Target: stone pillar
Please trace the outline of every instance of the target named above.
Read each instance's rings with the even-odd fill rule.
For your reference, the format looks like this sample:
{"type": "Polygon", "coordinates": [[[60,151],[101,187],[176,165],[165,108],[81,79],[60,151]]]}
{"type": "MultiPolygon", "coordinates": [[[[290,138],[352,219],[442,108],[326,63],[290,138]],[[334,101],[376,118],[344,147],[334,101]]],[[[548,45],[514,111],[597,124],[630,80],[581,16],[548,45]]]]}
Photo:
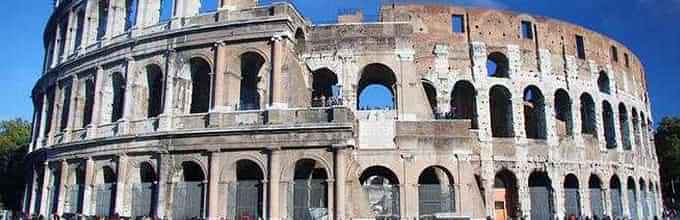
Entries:
{"type": "Polygon", "coordinates": [[[70,88],[70,92],[69,111],[67,117],[67,126],[64,133],[64,142],[68,142],[71,140],[72,132],[75,128],[76,121],[76,116],[79,109],[77,108],[79,100],[79,80],[77,76],[71,77],[70,88]]]}
{"type": "MultiPolygon", "coordinates": [[[[516,174],[517,178],[518,196],[519,198],[521,218],[526,217],[526,219],[531,220],[531,206],[530,193],[528,185],[528,179],[529,175],[526,170],[521,170],[516,174]]],[[[526,169],[525,167],[520,169],[526,169]]]]}
{"type": "MultiPolygon", "coordinates": [[[[335,190],[334,199],[336,202],[334,203],[335,211],[335,220],[342,220],[347,219],[346,213],[347,194],[348,196],[347,187],[348,184],[346,176],[348,160],[348,155],[349,150],[347,146],[333,146],[334,148],[336,157],[335,162],[335,190]]],[[[329,206],[330,209],[334,206],[329,206]]]]}
{"type": "Polygon", "coordinates": [[[282,157],[280,149],[271,147],[269,150],[270,170],[268,171],[270,179],[269,182],[269,219],[274,220],[280,220],[286,217],[282,215],[280,205],[286,203],[286,199],[285,194],[281,193],[286,191],[280,189],[281,184],[281,169],[282,157]]]}
{"type": "Polygon", "coordinates": [[[269,93],[272,101],[269,108],[274,109],[283,109],[288,108],[288,105],[285,94],[288,91],[285,91],[285,85],[287,78],[284,74],[282,70],[283,63],[285,54],[284,53],[284,48],[286,44],[286,40],[283,38],[287,36],[282,36],[277,34],[271,38],[272,51],[271,60],[271,64],[272,68],[270,84],[271,84],[269,93]]]}
{"type": "Polygon", "coordinates": [[[513,132],[515,137],[521,140],[526,140],[525,120],[524,115],[524,106],[523,101],[524,103],[522,91],[518,91],[519,88],[507,88],[512,94],[511,101],[512,115],[512,119],[511,119],[513,127],[513,132]]]}
{"type": "Polygon", "coordinates": [[[43,144],[44,142],[45,136],[45,132],[47,120],[47,112],[49,108],[48,107],[49,102],[48,101],[48,97],[45,92],[45,93],[41,94],[42,98],[42,103],[41,107],[40,112],[41,117],[40,118],[39,127],[38,127],[34,129],[38,129],[37,139],[36,146],[37,149],[45,147],[43,144]]]}
{"type": "Polygon", "coordinates": [[[402,171],[403,173],[400,188],[400,205],[401,215],[406,218],[410,219],[414,218],[418,216],[418,186],[417,182],[411,182],[409,177],[413,175],[420,175],[416,173],[410,173],[411,169],[408,169],[414,165],[413,160],[413,155],[407,154],[402,154],[402,171]]]}
{"type": "Polygon", "coordinates": [[[226,110],[225,101],[225,77],[227,61],[226,46],[224,42],[216,42],[214,45],[215,56],[214,79],[214,100],[213,111],[222,111],[226,110]]]}
{"type": "Polygon", "coordinates": [[[208,219],[215,220],[220,219],[219,213],[220,205],[219,201],[219,197],[224,196],[219,193],[219,176],[220,176],[219,172],[221,165],[220,155],[219,152],[209,152],[208,159],[209,157],[209,164],[208,187],[208,194],[207,192],[208,200],[207,204],[208,214],[208,219]]]}
{"type": "Polygon", "coordinates": [[[40,204],[39,214],[41,214],[47,217],[51,213],[48,213],[49,207],[47,207],[48,202],[49,198],[47,198],[47,194],[49,186],[50,180],[49,182],[50,172],[49,164],[47,161],[43,161],[42,166],[43,167],[41,175],[42,177],[40,201],[38,201],[40,204]]]}
{"type": "Polygon", "coordinates": [[[608,179],[604,180],[602,180],[602,185],[603,201],[603,206],[605,215],[610,216],[612,215],[612,208],[611,194],[609,186],[609,181],[607,181],[608,179]]]}
{"type": "MultiPolygon", "coordinates": [[[[621,129],[622,125],[620,122],[620,118],[618,106],[611,103],[612,112],[612,116],[614,123],[614,137],[616,144],[616,151],[619,152],[623,152],[623,142],[621,137],[624,135],[621,133],[621,129]]],[[[620,156],[618,160],[623,161],[623,156],[620,156]]]]}
{"type": "Polygon", "coordinates": [[[631,215],[629,205],[628,190],[627,185],[627,180],[624,175],[623,178],[620,185],[621,198],[621,202],[623,211],[622,214],[625,216],[630,217],[631,215]]]}
{"type": "Polygon", "coordinates": [[[415,51],[410,48],[406,49],[397,49],[396,54],[400,65],[398,71],[395,72],[397,80],[395,87],[396,95],[395,105],[397,112],[398,118],[402,120],[413,120],[417,119],[416,111],[418,112],[416,108],[422,106],[415,103],[406,101],[415,101],[412,99],[407,99],[405,94],[412,94],[420,91],[414,90],[420,86],[413,87],[409,86],[412,82],[418,84],[412,79],[415,75],[415,67],[414,63],[415,55],[415,51]]]}
{"type": "Polygon", "coordinates": [[[69,57],[72,53],[74,49],[73,47],[74,45],[74,41],[75,37],[74,36],[76,23],[74,17],[76,17],[74,12],[73,11],[69,11],[67,17],[66,15],[66,19],[68,19],[68,23],[67,27],[66,36],[64,42],[65,46],[64,47],[65,52],[64,53],[64,57],[69,57]]]}
{"type": "Polygon", "coordinates": [[[125,69],[125,81],[126,85],[125,90],[125,94],[123,108],[124,106],[123,115],[121,119],[122,123],[119,124],[120,128],[119,134],[128,134],[130,131],[130,121],[134,119],[134,105],[136,97],[135,93],[136,88],[135,59],[130,57],[125,60],[127,61],[125,69]]]}
{"type": "Polygon", "coordinates": [[[579,178],[579,189],[580,199],[581,215],[588,216],[592,216],[591,203],[590,197],[589,180],[589,176],[586,176],[586,178],[579,178]]]}
{"type": "Polygon", "coordinates": [[[557,169],[551,169],[550,175],[551,181],[551,186],[554,192],[553,198],[554,210],[553,209],[554,216],[558,219],[564,219],[566,210],[565,204],[564,184],[564,178],[562,178],[561,172],[557,172],[557,169]]]}
{"type": "Polygon", "coordinates": [[[582,121],[581,108],[582,104],[580,100],[580,94],[569,93],[570,97],[572,105],[571,104],[572,110],[572,115],[571,113],[573,126],[572,125],[574,141],[576,143],[576,147],[579,148],[585,148],[585,145],[583,141],[582,128],[582,121]]]}
{"type": "Polygon", "coordinates": [[[162,153],[158,157],[157,161],[158,165],[157,172],[158,170],[157,198],[155,210],[156,217],[163,218],[163,219],[168,218],[167,214],[169,214],[166,210],[169,204],[170,196],[172,192],[171,177],[172,161],[170,155],[162,153]]]}
{"type": "MultiPolygon", "coordinates": [[[[88,157],[84,162],[85,164],[85,176],[84,181],[83,206],[83,215],[94,215],[94,210],[92,206],[91,208],[92,202],[94,182],[94,160],[88,157]]],[[[62,183],[68,180],[62,179],[62,183]]]]}
{"type": "MultiPolygon", "coordinates": [[[[544,94],[544,110],[543,115],[545,115],[545,123],[546,139],[549,146],[557,146],[559,143],[559,138],[557,132],[557,121],[555,111],[554,112],[555,106],[555,99],[553,94],[549,93],[550,94],[544,94]]],[[[551,89],[550,91],[555,91],[551,89]]]]}
{"type": "MultiPolygon", "coordinates": [[[[66,161],[65,160],[61,160],[60,162],[59,160],[60,172],[60,179],[57,191],[58,193],[57,199],[57,204],[56,214],[60,216],[64,214],[65,196],[66,195],[65,190],[65,183],[67,179],[68,173],[68,165],[66,161]]],[[[87,198],[87,193],[85,195],[87,198]]],[[[86,187],[86,192],[87,192],[87,188],[86,187]]]]}
{"type": "Polygon", "coordinates": [[[127,200],[125,196],[126,188],[126,184],[125,177],[127,177],[127,172],[128,156],[124,154],[117,156],[116,166],[117,166],[116,176],[115,197],[114,206],[113,204],[114,209],[114,213],[118,213],[119,215],[123,215],[123,213],[127,213],[125,209],[124,204],[127,200]]]}
{"type": "Polygon", "coordinates": [[[27,197],[28,195],[27,201],[29,202],[25,203],[29,207],[25,207],[25,209],[27,208],[29,214],[37,214],[35,208],[35,204],[40,201],[36,201],[38,195],[37,192],[38,186],[39,184],[38,177],[40,174],[38,168],[37,170],[34,164],[31,168],[30,182],[28,190],[27,197]]]}
{"type": "Polygon", "coordinates": [[[175,100],[175,89],[174,84],[176,76],[176,50],[170,50],[166,52],[165,57],[166,66],[164,85],[164,96],[163,113],[159,117],[159,130],[164,131],[172,130],[173,126],[173,120],[175,109],[174,110],[175,100]]]}
{"type": "Polygon", "coordinates": [[[103,93],[102,89],[105,75],[102,66],[98,66],[97,69],[95,79],[95,87],[93,104],[92,111],[91,121],[89,125],[87,125],[87,138],[90,139],[97,137],[97,129],[101,122],[101,115],[100,111],[102,103],[103,93]]]}

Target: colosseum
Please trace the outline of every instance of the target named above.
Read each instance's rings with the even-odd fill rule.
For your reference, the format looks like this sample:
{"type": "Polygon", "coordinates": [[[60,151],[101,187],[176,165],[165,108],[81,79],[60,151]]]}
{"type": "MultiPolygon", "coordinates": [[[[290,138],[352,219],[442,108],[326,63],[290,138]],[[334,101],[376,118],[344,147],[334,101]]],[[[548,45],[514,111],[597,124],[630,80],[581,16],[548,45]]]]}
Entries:
{"type": "Polygon", "coordinates": [[[121,218],[132,219],[290,220],[411,219],[519,219],[546,220],[572,218],[655,219],[661,214],[658,165],[651,129],[652,121],[644,69],[639,59],[621,43],[586,28],[550,18],[499,10],[393,0],[380,2],[378,17],[372,19],[356,9],[340,12],[335,23],[315,24],[289,1],[221,0],[213,6],[202,0],[57,0],[44,32],[45,57],[43,71],[32,92],[34,123],[23,205],[25,213],[69,219],[121,218]],[[361,94],[372,87],[387,91],[389,105],[369,107],[370,100],[361,94]]]}

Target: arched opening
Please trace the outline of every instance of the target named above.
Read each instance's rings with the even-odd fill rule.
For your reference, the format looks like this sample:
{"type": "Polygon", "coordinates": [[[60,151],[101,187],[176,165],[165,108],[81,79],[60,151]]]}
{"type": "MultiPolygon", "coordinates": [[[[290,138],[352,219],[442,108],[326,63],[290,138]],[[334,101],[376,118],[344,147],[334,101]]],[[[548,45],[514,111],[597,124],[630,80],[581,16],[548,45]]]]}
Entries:
{"type": "Polygon", "coordinates": [[[205,197],[205,191],[206,179],[202,168],[195,162],[186,161],[181,164],[182,168],[177,175],[179,175],[179,181],[175,183],[173,194],[172,207],[172,213],[173,219],[184,220],[199,218],[204,217],[205,197]]]}
{"type": "Polygon", "coordinates": [[[589,182],[590,200],[591,204],[590,205],[593,218],[601,219],[605,217],[604,201],[604,197],[602,187],[602,183],[598,176],[594,175],[590,175],[589,182]]]}
{"type": "Polygon", "coordinates": [[[340,95],[341,89],[338,84],[338,79],[336,74],[330,70],[326,68],[322,68],[313,72],[313,81],[312,85],[313,89],[312,94],[312,107],[322,107],[329,106],[342,105],[342,99],[340,95]]]}
{"type": "Polygon", "coordinates": [[[513,121],[512,104],[511,95],[510,91],[506,88],[502,86],[497,85],[491,88],[489,96],[490,100],[491,121],[492,137],[514,137],[513,125],[513,121]]]}
{"type": "Polygon", "coordinates": [[[598,87],[600,92],[607,94],[610,94],[611,89],[610,86],[610,81],[608,76],[606,72],[602,71],[599,74],[597,84],[598,82],[598,87]]]}
{"type": "Polygon", "coordinates": [[[629,211],[630,215],[632,219],[637,219],[638,217],[638,208],[637,203],[638,205],[638,200],[636,191],[636,187],[635,180],[631,177],[629,177],[627,181],[627,187],[629,211]]]}
{"type": "Polygon", "coordinates": [[[389,169],[381,166],[374,166],[365,169],[359,178],[359,181],[363,190],[363,207],[359,207],[363,210],[366,210],[367,214],[381,219],[400,218],[400,204],[399,181],[396,175],[389,169]]]}
{"type": "Polygon", "coordinates": [[[113,204],[115,200],[115,191],[116,175],[113,169],[109,166],[104,166],[96,173],[94,190],[95,194],[95,216],[103,217],[107,217],[113,215],[113,204]]]}
{"type": "Polygon", "coordinates": [[[201,58],[191,58],[190,61],[190,70],[191,74],[192,86],[190,113],[207,113],[210,107],[211,93],[211,67],[208,62],[201,58]]]}
{"type": "Polygon", "coordinates": [[[529,188],[531,207],[531,219],[553,219],[553,205],[552,201],[553,197],[552,193],[551,182],[546,172],[536,171],[531,174],[529,178],[529,188]]]}
{"type": "Polygon", "coordinates": [[[591,96],[587,93],[583,93],[580,98],[580,102],[581,106],[580,108],[581,118],[581,132],[584,134],[596,135],[596,118],[595,107],[594,102],[591,96]]]}
{"type": "Polygon", "coordinates": [[[619,124],[621,137],[621,141],[624,150],[631,150],[632,148],[630,140],[629,125],[628,112],[624,104],[620,102],[619,107],[619,124]]]}
{"type": "Polygon", "coordinates": [[[328,208],[328,175],[323,165],[316,161],[311,159],[303,159],[296,162],[295,166],[294,175],[293,204],[294,206],[293,219],[323,219],[328,218],[329,211],[328,208]]]}
{"type": "Polygon", "coordinates": [[[438,108],[437,97],[437,92],[436,88],[432,85],[432,83],[427,80],[422,80],[422,85],[427,98],[428,103],[433,114],[435,119],[442,118],[443,118],[438,108]]]}
{"type": "Polygon", "coordinates": [[[138,4],[138,0],[125,0],[125,30],[127,30],[131,29],[136,25],[138,12],[137,11],[138,4]]]}
{"type": "Polygon", "coordinates": [[[649,200],[648,196],[647,189],[645,182],[642,178],[639,182],[640,186],[640,198],[642,209],[642,219],[648,219],[650,215],[650,210],[648,204],[649,200]]]}
{"type": "Polygon", "coordinates": [[[59,188],[61,180],[61,173],[59,169],[55,168],[50,168],[49,171],[49,182],[50,180],[47,190],[47,205],[46,203],[47,213],[44,214],[51,214],[55,212],[59,203],[58,199],[59,197],[60,190],[59,188]]]}
{"type": "Polygon", "coordinates": [[[173,14],[174,3],[173,0],[160,0],[159,19],[160,20],[157,22],[169,21],[173,14]]]}
{"type": "Polygon", "coordinates": [[[523,105],[524,115],[524,121],[526,137],[530,139],[546,139],[547,135],[546,123],[545,114],[545,102],[544,97],[541,92],[537,87],[533,86],[528,86],[524,91],[523,105]]]}
{"type": "Polygon", "coordinates": [[[436,216],[447,215],[451,215],[456,211],[455,194],[455,189],[454,180],[451,174],[445,168],[434,166],[426,169],[420,174],[418,182],[419,214],[421,219],[435,219],[436,216]]]}
{"type": "Polygon", "coordinates": [[[147,216],[154,216],[156,191],[157,185],[157,177],[153,166],[147,162],[143,162],[137,167],[131,175],[134,175],[132,183],[129,186],[131,199],[130,208],[131,206],[132,217],[136,219],[147,216]]]}
{"type": "Polygon", "coordinates": [[[96,38],[97,40],[101,40],[106,36],[107,28],[109,11],[109,0],[99,0],[98,2],[98,6],[97,33],[96,38]]]}
{"type": "Polygon", "coordinates": [[[617,218],[622,218],[623,216],[622,194],[621,184],[619,179],[617,175],[613,175],[611,179],[609,184],[610,188],[610,200],[612,205],[611,210],[612,208],[612,217],[617,218]]]}
{"type": "Polygon", "coordinates": [[[505,78],[509,78],[509,61],[506,55],[500,52],[493,52],[488,55],[486,64],[487,68],[488,76],[492,77],[505,78]]]}
{"type": "Polygon", "coordinates": [[[388,67],[382,64],[370,64],[363,68],[357,91],[357,99],[358,97],[357,108],[360,110],[387,109],[395,109],[396,103],[396,77],[393,71],[388,67]]]}
{"type": "Polygon", "coordinates": [[[250,160],[239,160],[236,164],[236,181],[235,186],[229,186],[236,189],[230,189],[228,204],[230,204],[228,208],[230,219],[257,219],[264,218],[263,214],[264,174],[259,165],[250,160]]]}
{"type": "Polygon", "coordinates": [[[518,191],[517,180],[514,174],[507,170],[502,170],[495,175],[494,184],[494,204],[495,220],[502,220],[515,219],[520,217],[519,208],[519,200],[518,191]]]}
{"type": "Polygon", "coordinates": [[[616,136],[614,120],[614,115],[612,107],[609,102],[603,100],[602,105],[602,112],[604,131],[607,149],[615,149],[617,146],[616,140],[616,136]]]}
{"type": "Polygon", "coordinates": [[[296,31],[295,36],[296,43],[295,46],[296,52],[299,54],[303,53],[305,49],[306,41],[305,35],[304,31],[300,28],[299,27],[296,31]]]}
{"type": "Polygon", "coordinates": [[[476,101],[477,91],[471,83],[467,81],[459,81],[454,85],[451,100],[451,107],[450,112],[454,114],[453,119],[467,119],[472,121],[472,128],[477,128],[477,110],[476,101]]]}
{"type": "Polygon", "coordinates": [[[638,112],[634,107],[632,110],[632,115],[633,133],[633,137],[635,146],[639,147],[641,143],[640,140],[640,115],[639,117],[638,112]]]}
{"type": "Polygon", "coordinates": [[[62,92],[62,106],[60,118],[60,130],[63,130],[67,128],[69,123],[70,109],[71,104],[72,88],[72,80],[74,79],[69,79],[62,83],[61,83],[60,87],[62,92]]]}
{"type": "Polygon", "coordinates": [[[568,93],[563,89],[559,89],[555,94],[555,103],[554,110],[556,122],[556,128],[558,136],[561,137],[569,136],[573,135],[572,105],[572,102],[570,98],[568,93]]]}
{"type": "Polygon", "coordinates": [[[162,107],[163,97],[163,76],[161,68],[157,65],[148,65],[146,68],[147,75],[146,76],[147,80],[148,98],[147,117],[151,118],[159,116],[163,111],[162,107]]]}
{"type": "Polygon", "coordinates": [[[260,82],[260,72],[262,68],[265,63],[265,59],[257,53],[253,52],[246,52],[240,56],[241,62],[241,76],[242,78],[240,84],[240,99],[239,110],[256,110],[260,109],[261,96],[258,90],[258,85],[260,82]]]}
{"type": "Polygon", "coordinates": [[[118,72],[113,74],[112,74],[111,78],[112,82],[112,104],[111,123],[116,122],[122,118],[123,116],[125,100],[126,86],[126,80],[122,74],[118,72]]]}
{"type": "MultiPolygon", "coordinates": [[[[641,126],[640,131],[641,129],[641,145],[643,149],[647,147],[648,141],[649,141],[648,137],[648,133],[647,122],[646,118],[643,112],[641,110],[640,114],[641,126]]],[[[650,153],[646,152],[644,153],[648,153],[648,154],[650,153]]],[[[646,150],[648,149],[644,149],[646,150]]]]}
{"type": "Polygon", "coordinates": [[[579,183],[577,177],[573,174],[569,174],[565,177],[564,184],[564,197],[565,201],[566,217],[574,216],[575,217],[579,217],[581,214],[580,206],[580,202],[579,183]]]}
{"type": "Polygon", "coordinates": [[[200,13],[208,13],[217,11],[218,7],[218,1],[220,0],[200,0],[199,14],[200,13]]]}
{"type": "Polygon", "coordinates": [[[86,127],[92,123],[92,117],[94,104],[95,94],[95,83],[93,79],[87,79],[85,82],[84,97],[85,99],[83,109],[83,115],[82,128],[86,127]]]}

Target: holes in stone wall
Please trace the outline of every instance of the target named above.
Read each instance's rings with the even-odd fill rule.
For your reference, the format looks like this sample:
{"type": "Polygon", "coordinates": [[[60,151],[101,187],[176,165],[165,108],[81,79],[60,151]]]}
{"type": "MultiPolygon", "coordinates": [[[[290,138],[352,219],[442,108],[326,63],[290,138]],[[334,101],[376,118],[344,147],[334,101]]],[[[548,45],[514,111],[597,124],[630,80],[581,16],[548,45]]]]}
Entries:
{"type": "Polygon", "coordinates": [[[612,107],[609,102],[603,100],[602,105],[602,112],[604,131],[607,149],[614,149],[617,147],[616,138],[614,115],[612,107]]]}
{"type": "Polygon", "coordinates": [[[190,70],[191,74],[192,86],[190,113],[205,113],[209,111],[211,94],[211,77],[210,75],[211,71],[211,67],[208,62],[201,58],[192,58],[190,61],[190,70]]]}
{"type": "Polygon", "coordinates": [[[63,104],[61,108],[60,123],[60,130],[65,130],[68,126],[69,118],[71,103],[72,89],[71,84],[72,86],[72,79],[70,79],[62,82],[61,88],[62,92],[62,102],[63,104]]]}
{"type": "Polygon", "coordinates": [[[523,39],[533,39],[534,36],[533,31],[533,26],[532,22],[528,21],[521,21],[521,29],[522,33],[521,34],[523,39]]]}
{"type": "Polygon", "coordinates": [[[137,21],[137,14],[138,14],[137,10],[138,4],[138,0],[126,0],[125,3],[125,30],[128,30],[135,26],[137,21]]]}
{"type": "Polygon", "coordinates": [[[357,91],[358,100],[357,107],[360,110],[383,109],[394,109],[396,105],[396,90],[395,92],[396,77],[393,71],[388,67],[382,64],[370,64],[363,68],[357,91]]]}
{"type": "Polygon", "coordinates": [[[608,76],[606,72],[602,71],[598,74],[598,79],[597,84],[598,82],[598,87],[599,91],[606,94],[610,94],[611,90],[610,85],[610,81],[608,76]]]}
{"type": "Polygon", "coordinates": [[[439,111],[437,101],[437,92],[435,88],[432,84],[432,83],[427,80],[422,80],[422,85],[428,101],[431,111],[435,114],[439,113],[439,111]]]}
{"type": "Polygon", "coordinates": [[[624,150],[631,150],[631,148],[629,126],[628,112],[624,104],[620,102],[618,112],[619,110],[619,125],[621,137],[621,140],[623,147],[624,150]]]}
{"type": "Polygon", "coordinates": [[[99,0],[98,3],[98,11],[97,30],[97,34],[96,39],[98,40],[102,40],[106,35],[108,22],[109,10],[109,0],[99,0]]]}
{"type": "Polygon", "coordinates": [[[581,132],[584,134],[588,134],[595,135],[597,130],[596,123],[596,115],[594,102],[591,96],[587,93],[583,93],[580,98],[580,102],[581,106],[580,108],[581,118],[581,132]]]}
{"type": "Polygon", "coordinates": [[[125,100],[126,86],[126,80],[121,72],[117,72],[112,74],[111,78],[112,92],[112,100],[111,123],[116,122],[122,118],[123,116],[125,100]]]}
{"type": "Polygon", "coordinates": [[[467,119],[472,120],[472,128],[477,128],[477,103],[476,99],[477,93],[474,87],[470,82],[466,81],[458,81],[454,86],[452,95],[451,100],[451,111],[454,115],[454,119],[467,119]]]}
{"type": "Polygon", "coordinates": [[[93,111],[95,96],[95,83],[93,79],[87,79],[85,82],[85,92],[84,90],[85,100],[83,112],[83,120],[82,127],[86,127],[92,123],[92,119],[93,111]]]}
{"type": "Polygon", "coordinates": [[[147,117],[153,118],[158,116],[162,113],[163,109],[163,76],[162,71],[160,66],[154,64],[146,66],[146,74],[148,94],[148,98],[147,117]]]}
{"type": "Polygon", "coordinates": [[[338,79],[336,74],[330,70],[326,68],[322,68],[313,72],[312,95],[311,99],[312,107],[321,107],[334,105],[338,104],[342,104],[341,101],[340,91],[341,89],[338,84],[338,79]]]}
{"type": "Polygon", "coordinates": [[[488,76],[493,77],[505,78],[509,78],[509,61],[506,55],[502,53],[498,52],[492,52],[492,53],[488,55],[486,64],[487,68],[488,76]]]}
{"type": "Polygon", "coordinates": [[[260,82],[260,72],[265,62],[265,60],[262,56],[257,53],[253,52],[247,52],[241,55],[241,76],[242,78],[240,84],[240,97],[239,110],[257,110],[261,108],[260,104],[261,100],[261,96],[258,90],[258,86],[260,82]]]}
{"type": "Polygon", "coordinates": [[[616,46],[611,46],[610,53],[611,53],[610,55],[613,62],[617,62],[619,61],[618,54],[618,50],[616,46]]]}
{"type": "Polygon", "coordinates": [[[541,92],[537,87],[533,86],[528,86],[524,91],[523,105],[524,113],[524,121],[526,137],[532,139],[545,139],[547,135],[545,119],[545,101],[543,96],[541,92]]]}
{"type": "Polygon", "coordinates": [[[580,35],[576,35],[575,37],[576,41],[576,47],[577,57],[580,59],[586,59],[585,46],[584,37],[580,35]]]}
{"type": "Polygon", "coordinates": [[[463,33],[465,32],[464,23],[464,17],[463,15],[459,15],[455,14],[451,16],[451,24],[452,32],[455,33],[463,33]]]}
{"type": "Polygon", "coordinates": [[[554,108],[556,123],[556,132],[559,137],[569,136],[573,135],[572,105],[572,102],[570,98],[568,93],[563,89],[559,89],[555,94],[555,104],[554,108]]]}
{"type": "Polygon", "coordinates": [[[510,91],[506,88],[502,86],[497,85],[491,88],[489,96],[490,100],[491,122],[492,137],[514,137],[513,124],[513,119],[511,95],[510,91]]]}

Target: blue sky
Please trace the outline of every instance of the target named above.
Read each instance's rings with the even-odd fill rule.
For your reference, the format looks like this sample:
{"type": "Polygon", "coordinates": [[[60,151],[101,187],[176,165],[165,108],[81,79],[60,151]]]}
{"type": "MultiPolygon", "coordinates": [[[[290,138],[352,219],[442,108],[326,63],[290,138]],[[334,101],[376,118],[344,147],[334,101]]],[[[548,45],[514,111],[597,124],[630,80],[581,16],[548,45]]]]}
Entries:
{"type": "MultiPolygon", "coordinates": [[[[568,1],[548,0],[457,0],[452,2],[464,5],[499,8],[548,16],[578,24],[609,36],[621,42],[630,48],[642,59],[647,71],[654,117],[657,121],[664,116],[680,116],[680,101],[676,99],[680,93],[680,36],[680,0],[572,0],[568,1]]],[[[0,5],[0,23],[2,27],[0,34],[0,96],[0,120],[20,117],[30,120],[32,116],[32,105],[29,95],[35,80],[39,77],[43,58],[42,32],[46,21],[52,9],[51,0],[1,0],[0,5]]],[[[334,20],[340,9],[363,9],[366,15],[375,15],[379,4],[379,0],[294,0],[301,13],[316,22],[325,22],[334,20]]]]}

